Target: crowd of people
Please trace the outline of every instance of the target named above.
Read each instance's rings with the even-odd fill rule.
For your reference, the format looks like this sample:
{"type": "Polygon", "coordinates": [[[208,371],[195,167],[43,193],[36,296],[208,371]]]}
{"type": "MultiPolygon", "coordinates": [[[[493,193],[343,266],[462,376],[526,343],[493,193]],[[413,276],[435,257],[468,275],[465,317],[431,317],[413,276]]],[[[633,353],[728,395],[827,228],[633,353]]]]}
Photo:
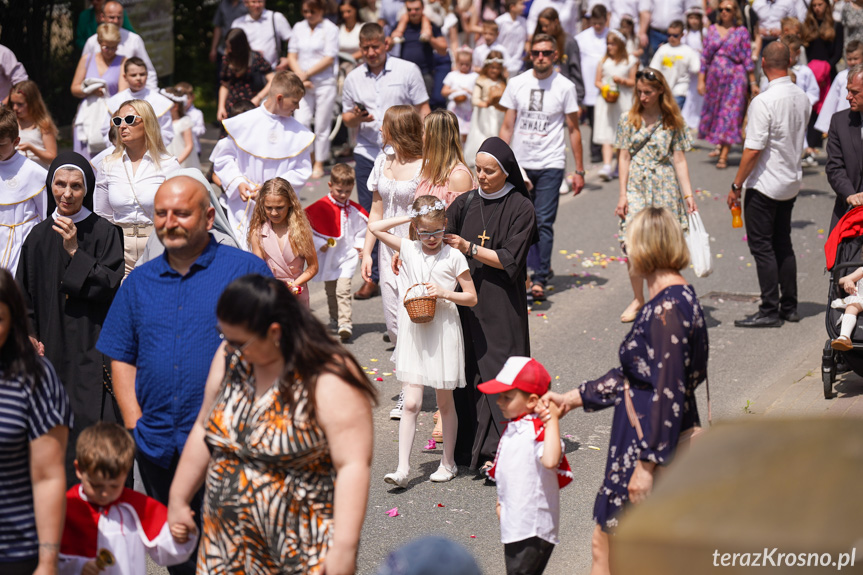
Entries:
{"type": "Polygon", "coordinates": [[[37,86],[11,49],[0,45],[0,234],[5,240],[0,273],[0,490],[8,504],[0,514],[0,561],[7,573],[97,573],[116,561],[144,574],[146,554],[174,574],[245,569],[297,573],[353,573],[371,480],[406,488],[424,387],[434,388],[438,409],[431,443],[443,442],[440,466],[428,479],[446,483],[468,468],[495,481],[507,573],[542,573],[558,540],[559,490],[574,478],[562,452],[558,420],[577,406],[589,411],[615,406],[607,471],[594,506],[593,575],[609,573],[609,540],[626,506],[648,497],[656,473],[701,424],[693,391],[707,378],[707,329],[697,295],[679,272],[690,264],[684,236],[697,209],[686,158],[696,138],[708,141],[721,171],[735,145],[743,151],[728,197],[729,208],[742,207],[762,295],[758,313],[734,323],[740,327],[776,327],[799,320],[791,216],[804,167],[817,165],[827,132],[827,177],[838,195],[833,224],[852,206],[863,205],[860,130],[863,101],[863,2],[818,0],[513,0],[451,3],[446,0],[302,0],[302,20],[292,24],[260,0],[220,0],[211,44],[220,137],[208,159],[200,156],[205,122],[188,81],[165,87],[119,1],[94,0],[79,18],[74,42],[82,52],[69,91],[80,100],[67,150],[37,86]],[[551,279],[555,224],[561,195],[581,193],[589,163],[603,181],[619,180],[619,234],[634,297],[619,318],[633,326],[620,348],[620,366],[568,393],[549,393],[549,374],[531,355],[527,302],[543,300],[551,279]],[[398,468],[380,478],[370,477],[377,391],[343,343],[353,340],[352,301],[379,297],[401,393],[389,416],[399,421],[398,468]],[[328,195],[303,209],[296,190],[329,171],[328,195]],[[324,282],[329,326],[310,313],[310,285],[324,282]],[[147,495],[130,490],[133,467],[147,495]],[[358,269],[363,283],[354,294],[351,281],[358,269]]]}

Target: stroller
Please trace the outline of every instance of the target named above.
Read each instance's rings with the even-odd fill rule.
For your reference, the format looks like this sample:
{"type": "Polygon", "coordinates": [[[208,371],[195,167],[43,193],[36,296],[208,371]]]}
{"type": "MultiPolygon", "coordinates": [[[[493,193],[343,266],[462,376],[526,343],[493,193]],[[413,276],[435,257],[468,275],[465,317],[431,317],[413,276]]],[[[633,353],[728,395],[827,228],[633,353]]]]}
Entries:
{"type": "Polygon", "coordinates": [[[825,399],[831,399],[833,395],[833,384],[836,378],[837,366],[840,361],[857,374],[863,376],[863,320],[863,314],[860,315],[859,323],[851,335],[853,350],[846,352],[835,351],[831,346],[831,341],[840,336],[839,329],[844,310],[831,307],[833,300],[843,298],[847,295],[838,281],[863,265],[861,254],[863,247],[863,206],[851,210],[843,216],[832,231],[825,245],[826,268],[830,275],[827,303],[826,326],[828,337],[823,350],[822,361],[822,379],[825,399]]]}

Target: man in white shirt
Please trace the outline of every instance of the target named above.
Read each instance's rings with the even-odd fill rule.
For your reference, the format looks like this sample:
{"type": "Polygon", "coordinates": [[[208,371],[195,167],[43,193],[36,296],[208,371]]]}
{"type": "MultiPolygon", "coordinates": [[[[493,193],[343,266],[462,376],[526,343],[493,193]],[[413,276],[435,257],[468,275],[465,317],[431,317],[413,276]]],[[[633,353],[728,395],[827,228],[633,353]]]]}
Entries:
{"type": "Polygon", "coordinates": [[[761,51],[770,43],[778,39],[781,34],[781,19],[788,17],[798,18],[798,0],[755,0],[752,5],[752,10],[758,17],[758,24],[757,34],[760,39],[761,51]]]}
{"type": "Polygon", "coordinates": [[[580,12],[577,3],[571,0],[534,0],[530,7],[527,19],[527,28],[529,37],[533,35],[536,28],[539,15],[544,9],[551,7],[557,11],[563,31],[568,35],[574,36],[579,32],[580,12]]]}
{"type": "Polygon", "coordinates": [[[661,72],[669,86],[678,105],[682,109],[688,93],[691,75],[699,73],[701,64],[701,56],[688,46],[681,44],[684,27],[683,21],[675,20],[669,25],[667,33],[669,41],[659,47],[651,60],[650,67],[661,72]]]}
{"type": "Polygon", "coordinates": [[[244,0],[249,13],[237,19],[232,23],[231,28],[241,28],[245,33],[251,49],[260,53],[266,61],[270,63],[274,70],[288,70],[288,61],[284,53],[291,34],[291,28],[283,14],[265,9],[265,0],[244,0]]]}
{"type": "Polygon", "coordinates": [[[145,100],[151,105],[160,125],[163,142],[166,147],[173,141],[174,135],[171,111],[174,105],[172,101],[147,86],[148,78],[148,71],[143,61],[135,56],[126,60],[123,65],[123,74],[128,83],[129,88],[116,94],[107,101],[107,112],[102,131],[104,142],[108,145],[112,145],[108,136],[110,128],[110,123],[112,115],[117,112],[121,105],[128,100],[136,99],[145,100]]]}
{"type": "Polygon", "coordinates": [[[761,301],[758,313],[734,322],[736,327],[781,327],[785,321],[798,322],[797,304],[796,261],[791,239],[791,216],[794,203],[802,184],[802,155],[811,106],[806,95],[788,76],[789,48],[781,42],[773,42],[763,49],[761,65],[769,81],[768,88],[753,99],[749,107],[743,155],[727,200],[729,207],[739,204],[742,187],[747,187],[744,202],[744,216],[749,249],[755,260],[761,294],[761,301]]]}
{"type": "MultiPolygon", "coordinates": [[[[381,151],[381,139],[380,130],[385,112],[393,105],[413,105],[423,119],[430,112],[428,92],[420,70],[416,64],[387,55],[383,28],[378,23],[367,23],[362,26],[359,37],[360,47],[366,62],[350,72],[345,79],[342,94],[342,120],[348,128],[358,128],[357,139],[354,155],[359,203],[368,211],[371,207],[373,193],[368,190],[367,182],[373,168],[375,159],[381,151]]],[[[378,293],[377,246],[373,252],[373,265],[371,281],[365,283],[353,296],[357,299],[368,299],[378,293]]]]}
{"type": "MultiPolygon", "coordinates": [[[[597,5],[590,12],[590,27],[578,34],[575,38],[579,48],[582,77],[588,80],[584,82],[585,95],[583,101],[578,103],[584,112],[593,133],[594,119],[594,106],[600,94],[599,90],[591,79],[595,79],[598,67],[607,50],[607,36],[609,30],[606,25],[607,19],[607,11],[604,5],[597,5]]],[[[591,162],[596,164],[602,162],[601,145],[595,143],[591,134],[590,151],[591,162]]]]}
{"type": "Polygon", "coordinates": [[[685,13],[688,8],[702,5],[701,0],[640,0],[638,5],[640,29],[639,38],[641,46],[644,50],[642,60],[645,64],[649,62],[660,45],[668,41],[667,29],[674,20],[685,20],[685,13]]]}
{"type": "MultiPolygon", "coordinates": [[[[154,91],[158,89],[158,78],[157,73],[146,50],[144,42],[140,35],[122,28],[123,20],[123,7],[118,1],[109,1],[103,6],[102,23],[114,23],[120,29],[120,42],[117,48],[117,54],[127,58],[138,57],[145,63],[148,73],[147,86],[154,91]]],[[[94,55],[101,50],[96,33],[86,40],[83,50],[83,55],[94,55]]]]}
{"type": "Polygon", "coordinates": [[[495,19],[499,29],[498,42],[505,47],[508,57],[506,68],[509,73],[509,77],[513,77],[520,72],[524,64],[523,59],[524,46],[527,39],[527,25],[525,17],[521,15],[524,10],[524,0],[505,0],[506,12],[495,19]]]}
{"type": "Polygon", "coordinates": [[[814,126],[815,129],[822,133],[828,133],[832,117],[836,113],[848,109],[849,105],[847,97],[847,81],[848,69],[856,65],[863,64],[863,43],[857,40],[850,40],[845,49],[845,58],[848,68],[839,72],[834,79],[825,98],[814,126]]]}
{"type": "Polygon", "coordinates": [[[555,221],[566,163],[566,150],[565,133],[568,128],[576,168],[573,183],[574,196],[584,187],[584,173],[578,104],[575,85],[553,69],[558,57],[556,41],[550,35],[538,34],[531,39],[530,54],[534,68],[510,80],[500,100],[500,105],[507,109],[499,135],[512,149],[533,186],[533,201],[536,212],[539,241],[538,245],[531,248],[528,265],[533,269],[531,292],[535,299],[543,299],[550,268],[554,234],[553,226],[555,221]]]}

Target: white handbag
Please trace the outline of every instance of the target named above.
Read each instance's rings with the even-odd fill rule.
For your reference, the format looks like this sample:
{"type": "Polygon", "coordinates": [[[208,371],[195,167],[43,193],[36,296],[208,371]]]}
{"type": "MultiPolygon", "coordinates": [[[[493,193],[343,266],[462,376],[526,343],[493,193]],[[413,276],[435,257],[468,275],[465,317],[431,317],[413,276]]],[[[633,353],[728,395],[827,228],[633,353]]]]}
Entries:
{"type": "Polygon", "coordinates": [[[697,277],[701,278],[709,276],[712,272],[712,262],[710,246],[710,237],[704,226],[698,210],[688,215],[689,229],[685,236],[686,241],[690,254],[690,259],[695,273],[697,277]]]}

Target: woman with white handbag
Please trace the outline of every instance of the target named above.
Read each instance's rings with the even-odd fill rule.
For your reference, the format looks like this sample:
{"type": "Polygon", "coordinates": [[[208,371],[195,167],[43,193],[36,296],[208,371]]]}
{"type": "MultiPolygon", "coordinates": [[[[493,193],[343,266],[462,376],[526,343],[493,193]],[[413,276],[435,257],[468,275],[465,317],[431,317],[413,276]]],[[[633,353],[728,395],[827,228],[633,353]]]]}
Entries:
{"type": "MultiPolygon", "coordinates": [[[[688,215],[696,213],[697,207],[693,197],[685,154],[691,147],[691,140],[684,120],[669,87],[661,73],[650,67],[636,73],[636,93],[631,110],[622,116],[618,124],[615,145],[619,152],[620,197],[615,213],[620,219],[620,237],[622,242],[632,218],[646,207],[665,207],[670,211],[686,233],[689,229],[688,215]]],[[[629,266],[634,299],[619,317],[622,323],[635,321],[644,303],[644,279],[629,266]]]]}

